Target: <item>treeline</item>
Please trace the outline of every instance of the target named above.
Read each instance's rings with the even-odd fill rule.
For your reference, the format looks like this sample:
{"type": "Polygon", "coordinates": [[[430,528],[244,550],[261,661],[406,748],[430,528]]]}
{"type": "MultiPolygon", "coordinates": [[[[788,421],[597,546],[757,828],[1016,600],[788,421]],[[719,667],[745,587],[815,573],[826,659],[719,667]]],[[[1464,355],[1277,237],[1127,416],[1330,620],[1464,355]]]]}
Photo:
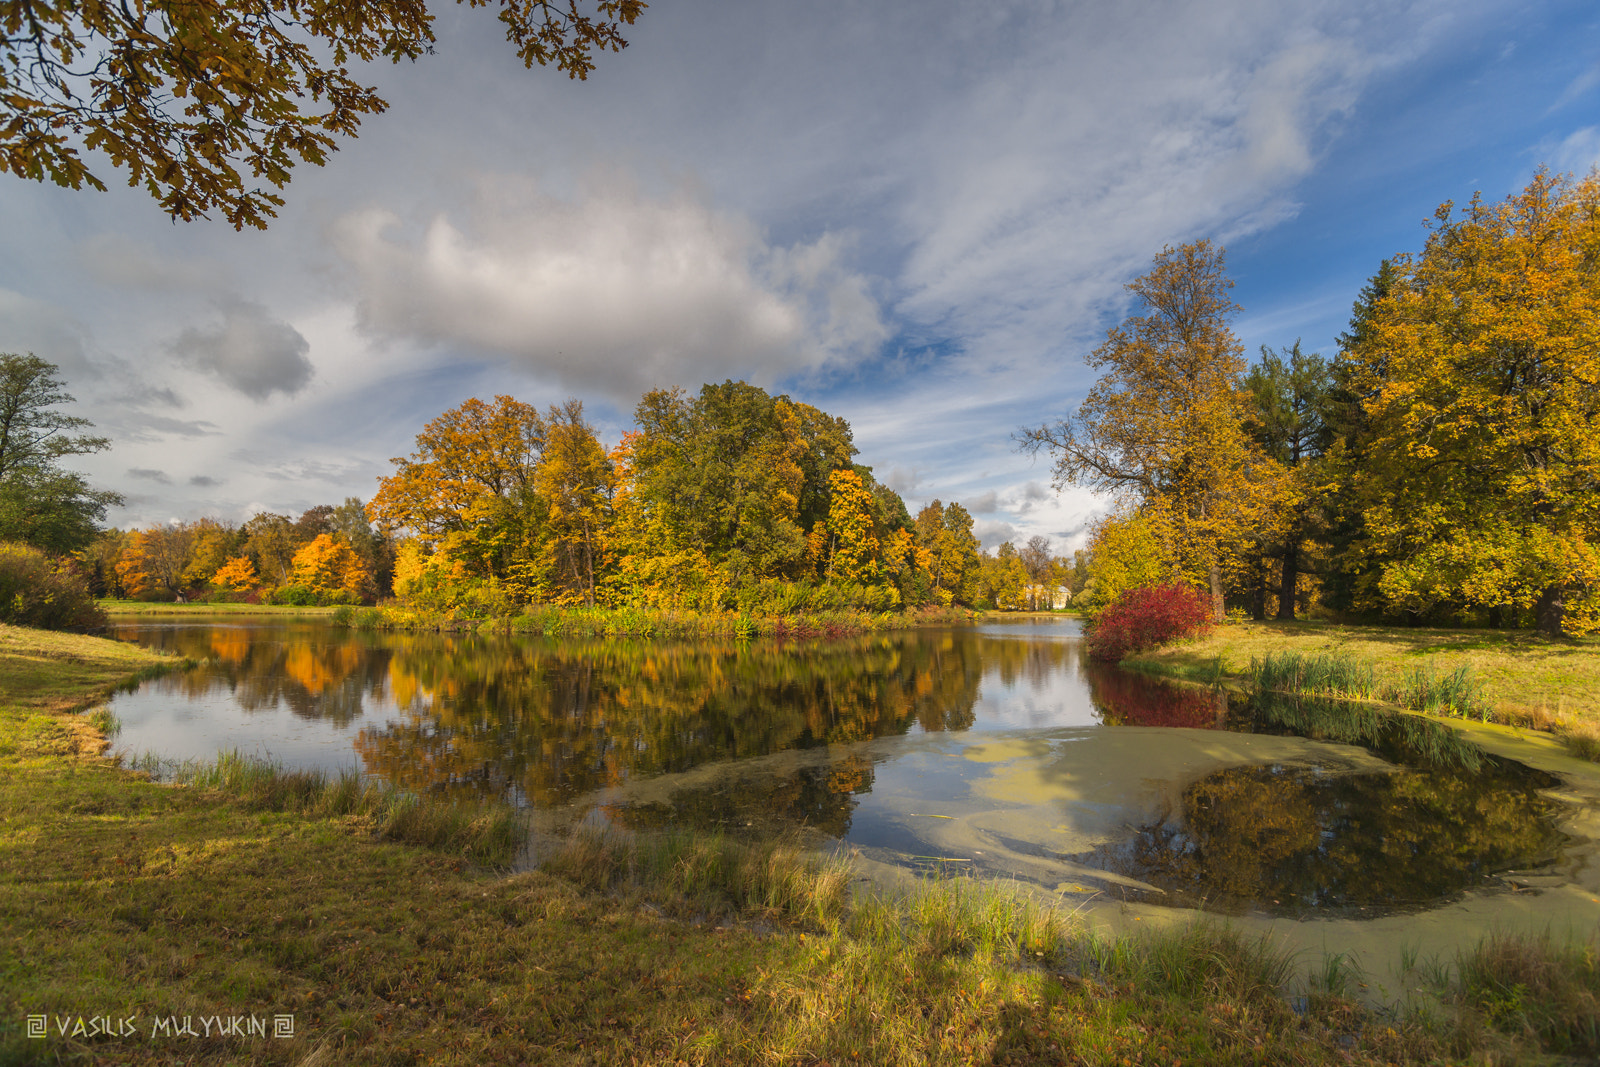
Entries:
{"type": "Polygon", "coordinates": [[[348,498],[341,504],[312,507],[295,519],[276,513],[258,513],[242,525],[210,518],[151,527],[145,530],[105,529],[79,556],[95,595],[139,600],[236,602],[311,605],[370,603],[388,593],[397,548],[393,539],[372,528],[360,499],[348,498]]]}
{"type": "Polygon", "coordinates": [[[1129,285],[1142,311],[1112,330],[1088,362],[1103,374],[1072,418],[1022,432],[1022,447],[1052,453],[1058,483],[1086,484],[1115,494],[1121,503],[1092,533],[1082,605],[1095,609],[1131,588],[1179,579],[1208,590],[1216,618],[1230,608],[1288,620],[1311,607],[1413,623],[1538,627],[1552,636],[1600,627],[1600,175],[1574,181],[1540,172],[1526,189],[1497,204],[1442,205],[1421,253],[1388,259],[1361,293],[1335,359],[1302,352],[1298,342],[1248,365],[1228,323],[1235,313],[1221,251],[1204,241],[1162,252],[1149,273],[1129,285]]]}
{"type": "Polygon", "coordinates": [[[240,526],[213,518],[130,531],[106,530],[82,555],[97,593],[134,599],[237,600],[286,604],[357,604],[389,599],[426,615],[502,618],[541,604],[782,615],[843,610],[875,612],[949,606],[1041,608],[1064,602],[1086,574],[1052,553],[1046,537],[981,552],[970,515],[959,503],[934,500],[912,517],[899,495],[854,461],[857,452],[846,420],[747,383],[728,381],[690,394],[656,389],[640,399],[635,429],[607,449],[575,400],[542,411],[508,396],[468,401],[428,424],[367,505],[354,498],[292,517],[262,512],[240,526]]]}
{"type": "Polygon", "coordinates": [[[912,517],[900,496],[853,459],[858,453],[846,420],[742,381],[703,385],[697,395],[662,388],[645,394],[635,409],[635,428],[608,450],[574,399],[543,411],[508,396],[469,401],[428,424],[368,506],[368,514],[385,534],[399,539],[392,592],[405,605],[440,614],[503,615],[529,604],[628,606],[679,611],[787,614],[844,609],[878,612],[932,606],[1046,606],[1056,597],[1066,568],[1042,539],[981,554],[970,514],[959,503],[934,500],[912,517]]]}

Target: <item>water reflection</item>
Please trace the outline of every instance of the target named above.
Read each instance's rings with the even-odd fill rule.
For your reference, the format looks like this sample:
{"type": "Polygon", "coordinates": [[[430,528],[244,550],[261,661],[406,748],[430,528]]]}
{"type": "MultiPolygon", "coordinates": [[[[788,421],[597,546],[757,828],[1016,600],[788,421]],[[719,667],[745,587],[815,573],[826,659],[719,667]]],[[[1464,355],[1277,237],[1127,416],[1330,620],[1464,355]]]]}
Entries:
{"type": "Polygon", "coordinates": [[[197,669],[156,680],[114,701],[125,749],[207,759],[222,747],[266,752],[293,766],[357,766],[418,793],[495,797],[639,828],[674,826],[766,835],[798,827],[901,857],[962,854],[980,865],[1007,851],[1019,876],[1077,882],[1090,867],[1191,903],[1285,911],[1413,907],[1480,883],[1489,872],[1545,862],[1557,846],[1544,777],[1488,759],[1441,724],[1320,699],[1229,704],[1220,691],[1176,687],[1086,660],[1072,625],[1013,625],[904,632],[825,642],[670,642],[351,632],[313,623],[124,623],[117,634],[199,660],[197,669]]]}
{"type": "Polygon", "coordinates": [[[1095,865],[1144,880],[1187,901],[1230,910],[1252,907],[1291,914],[1336,909],[1396,910],[1429,904],[1484,882],[1495,872],[1549,863],[1562,840],[1550,820],[1556,805],[1538,792],[1558,784],[1553,776],[1487,755],[1442,724],[1358,702],[1268,694],[1235,701],[1226,721],[1230,729],[1339,741],[1362,746],[1395,764],[1381,773],[1329,774],[1321,767],[1278,763],[1218,770],[1185,788],[1180,808],[1142,827],[1128,840],[1084,858],[1095,865]]]}

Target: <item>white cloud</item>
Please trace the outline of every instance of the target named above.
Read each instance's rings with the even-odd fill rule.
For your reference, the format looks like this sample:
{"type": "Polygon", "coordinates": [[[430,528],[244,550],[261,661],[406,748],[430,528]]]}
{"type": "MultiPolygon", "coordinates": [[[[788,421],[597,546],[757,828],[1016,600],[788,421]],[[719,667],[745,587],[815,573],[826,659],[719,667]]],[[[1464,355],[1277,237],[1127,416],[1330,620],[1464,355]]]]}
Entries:
{"type": "Polygon", "coordinates": [[[402,218],[378,207],[346,215],[335,226],[331,242],[356,279],[362,325],[376,333],[498,353],[571,387],[596,389],[630,403],[645,389],[732,377],[768,381],[872,350],[887,334],[865,280],[842,265],[843,242],[834,234],[786,247],[773,247],[742,217],[712,210],[686,192],[658,200],[621,181],[593,186],[577,200],[560,200],[520,181],[484,182],[468,226],[438,213],[410,240],[402,218]]]}
{"type": "Polygon", "coordinates": [[[1556,172],[1572,172],[1581,178],[1600,163],[1600,126],[1588,126],[1575,131],[1560,142],[1548,155],[1548,164],[1556,172]]]}

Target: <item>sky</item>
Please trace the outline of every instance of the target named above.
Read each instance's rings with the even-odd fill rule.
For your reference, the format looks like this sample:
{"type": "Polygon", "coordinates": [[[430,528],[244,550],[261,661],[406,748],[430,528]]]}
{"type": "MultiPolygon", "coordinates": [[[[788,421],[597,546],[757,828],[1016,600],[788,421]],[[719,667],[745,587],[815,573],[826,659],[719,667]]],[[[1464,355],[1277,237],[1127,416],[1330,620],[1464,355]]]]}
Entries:
{"type": "Polygon", "coordinates": [[[1049,459],[1017,452],[1015,431],[1068,416],[1095,380],[1083,358],[1132,310],[1125,288],[1164,247],[1207,237],[1225,247],[1246,352],[1292,344],[1331,355],[1359,290],[1385,257],[1419,249],[1440,202],[1505,198],[1542,167],[1583,174],[1600,161],[1600,11],[1591,2],[1046,2],[657,0],[584,83],[519,63],[490,11],[438,5],[435,55],[362,70],[390,103],[321,167],[298,167],[269,230],[237,232],[223,220],[174,223],[98,158],[109,192],[72,191],[0,174],[0,351],[34,353],[57,364],[75,403],[112,445],[71,465],[127,499],[107,520],[123,528],[210,516],[234,521],[370,495],[428,421],[469,398],[508,394],[541,407],[575,395],[608,445],[619,439],[643,390],[742,378],[848,419],[863,462],[916,509],[935,498],[965,504],[986,547],[1042,534],[1068,553],[1109,503],[1081,487],[1052,485],[1049,459]]]}

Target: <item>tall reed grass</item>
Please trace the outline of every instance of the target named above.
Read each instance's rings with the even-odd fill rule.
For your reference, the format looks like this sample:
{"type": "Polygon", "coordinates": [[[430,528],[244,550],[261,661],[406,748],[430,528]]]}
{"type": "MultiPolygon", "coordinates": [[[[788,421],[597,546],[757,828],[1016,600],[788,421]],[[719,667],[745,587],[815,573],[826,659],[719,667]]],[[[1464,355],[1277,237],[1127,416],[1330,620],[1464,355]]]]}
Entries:
{"type": "Polygon", "coordinates": [[[1311,654],[1291,652],[1270,653],[1262,660],[1252,659],[1248,675],[1258,690],[1370,698],[1375,690],[1373,665],[1352,655],[1339,653],[1311,654]]]}
{"type": "Polygon", "coordinates": [[[1385,688],[1383,695],[1404,707],[1433,714],[1451,715],[1488,721],[1492,710],[1482,696],[1482,686],[1472,679],[1470,666],[1464,665],[1449,673],[1439,674],[1428,664],[1404,671],[1398,682],[1385,688]]]}
{"type": "Polygon", "coordinates": [[[384,839],[456,853],[485,866],[501,868],[511,866],[527,842],[526,818],[507,803],[464,804],[420,796],[377,781],[369,780],[350,770],[331,775],[316,770],[287,770],[278,763],[234,751],[222,753],[213,761],[170,761],[147,754],[127,762],[129,767],[177,785],[223,793],[248,809],[297,812],[317,817],[357,817],[367,821],[376,835],[384,839]]]}

